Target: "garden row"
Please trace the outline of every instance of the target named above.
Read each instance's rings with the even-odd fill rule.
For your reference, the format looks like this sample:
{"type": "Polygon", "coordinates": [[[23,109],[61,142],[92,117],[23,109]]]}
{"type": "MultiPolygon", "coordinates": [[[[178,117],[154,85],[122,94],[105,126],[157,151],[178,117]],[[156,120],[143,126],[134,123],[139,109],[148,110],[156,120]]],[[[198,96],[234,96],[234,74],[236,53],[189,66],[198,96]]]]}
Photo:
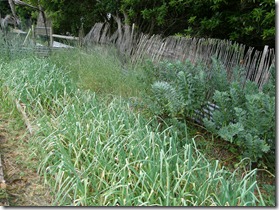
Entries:
{"type": "MultiPolygon", "coordinates": [[[[101,56],[104,52],[96,51],[91,54],[75,51],[56,55],[60,58],[41,59],[31,56],[19,59],[1,61],[0,70],[2,76],[0,82],[1,95],[8,101],[18,100],[23,105],[35,132],[29,141],[31,154],[30,158],[35,157],[40,159],[38,170],[52,188],[56,199],[53,205],[81,205],[85,206],[96,205],[126,205],[130,206],[135,205],[192,206],[229,205],[233,206],[240,205],[266,205],[256,180],[257,169],[245,172],[243,177],[239,180],[239,174],[244,172],[237,168],[234,172],[230,172],[220,165],[218,160],[210,162],[197,149],[195,141],[187,136],[187,128],[184,124],[184,138],[180,137],[173,125],[167,125],[162,128],[158,122],[158,116],[164,118],[171,117],[179,120],[192,115],[194,110],[198,109],[211,97],[217,102],[216,93],[209,97],[205,84],[209,85],[210,81],[216,85],[203,70],[194,75],[195,67],[188,64],[171,64],[148,67],[140,74],[133,75],[135,72],[123,71],[121,64],[101,56]],[[107,94],[102,88],[118,86],[120,81],[127,81],[131,74],[139,80],[140,88],[131,93],[141,92],[146,96],[146,100],[131,100],[131,97],[121,97],[116,95],[113,88],[113,94],[107,94]],[[80,69],[88,60],[91,66],[86,69],[80,69]],[[147,112],[149,117],[138,111],[137,106],[147,112]],[[87,90],[89,84],[82,84],[85,78],[92,86],[87,90]],[[63,62],[72,62],[73,65],[63,66],[63,62]],[[108,79],[103,75],[112,73],[112,77],[108,79]],[[113,66],[113,72],[106,73],[113,66]],[[145,103],[153,99],[155,103],[145,103]],[[91,82],[87,75],[92,75],[91,82]],[[70,70],[73,66],[77,71],[70,70]]],[[[224,126],[239,125],[243,122],[232,122],[228,119],[228,125],[217,122],[217,117],[225,113],[220,110],[220,114],[213,114],[215,129],[219,132],[224,126]]],[[[274,96],[266,94],[255,92],[245,97],[244,104],[234,113],[239,113],[241,108],[250,114],[245,108],[249,97],[261,98],[274,96]]],[[[256,147],[261,153],[272,149],[272,142],[259,135],[265,147],[256,147]]],[[[220,84],[219,94],[228,94],[234,90],[232,85],[224,85],[220,84]]],[[[271,105],[264,100],[261,105],[271,105]]],[[[120,93],[126,93],[124,89],[119,89],[120,93]]],[[[246,86],[252,88],[252,83],[246,86]]],[[[241,148],[245,151],[247,145],[241,148]]],[[[264,106],[263,114],[267,111],[264,106]]],[[[251,131],[253,137],[257,135],[251,131]]],[[[245,119],[243,114],[241,119],[245,119]]]]}

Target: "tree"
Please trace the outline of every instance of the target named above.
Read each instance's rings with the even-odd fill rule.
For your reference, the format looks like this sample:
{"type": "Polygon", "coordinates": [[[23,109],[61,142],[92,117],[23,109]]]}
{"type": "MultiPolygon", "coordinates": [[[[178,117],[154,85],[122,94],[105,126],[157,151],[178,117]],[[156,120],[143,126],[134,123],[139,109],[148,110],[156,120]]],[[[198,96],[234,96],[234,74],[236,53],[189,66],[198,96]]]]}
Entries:
{"type": "Polygon", "coordinates": [[[184,32],[184,34],[201,37],[211,37],[224,39],[228,39],[261,49],[266,44],[271,47],[275,47],[275,2],[271,0],[240,0],[236,1],[220,0],[210,0],[207,7],[203,9],[203,5],[195,5],[196,9],[193,10],[190,18],[188,18],[188,27],[184,32]],[[205,11],[202,13],[199,11],[205,11]]]}
{"type": "MultiPolygon", "coordinates": [[[[130,24],[134,23],[138,30],[150,34],[160,34],[164,36],[177,35],[196,37],[228,39],[261,49],[265,44],[275,48],[275,4],[274,0],[236,0],[232,1],[226,0],[78,0],[24,0],[24,2],[34,5],[41,5],[43,9],[47,12],[52,19],[55,33],[63,34],[67,32],[77,35],[78,31],[82,23],[86,34],[96,22],[110,22],[112,27],[116,28],[116,24],[113,20],[113,18],[109,19],[106,15],[109,13],[116,17],[120,18],[123,23],[130,24]]],[[[17,8],[17,10],[23,10],[23,8],[17,8]]],[[[21,13],[26,14],[26,11],[21,13]]]]}

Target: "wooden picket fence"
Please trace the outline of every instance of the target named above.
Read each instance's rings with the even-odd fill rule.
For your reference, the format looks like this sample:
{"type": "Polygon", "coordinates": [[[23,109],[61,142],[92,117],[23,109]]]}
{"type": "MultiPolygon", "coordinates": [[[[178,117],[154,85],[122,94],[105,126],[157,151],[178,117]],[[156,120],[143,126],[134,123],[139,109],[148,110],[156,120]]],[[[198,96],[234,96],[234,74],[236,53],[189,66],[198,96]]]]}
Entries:
{"type": "MultiPolygon", "coordinates": [[[[152,36],[141,33],[135,33],[134,26],[122,25],[118,21],[118,28],[115,32],[111,33],[109,24],[102,23],[98,23],[93,26],[91,30],[84,38],[84,45],[97,44],[114,44],[123,55],[130,57],[130,58],[134,64],[140,63],[147,58],[155,63],[164,60],[174,61],[178,60],[183,62],[187,60],[191,61],[194,64],[200,61],[208,67],[211,66],[213,56],[220,61],[227,71],[227,79],[230,81],[232,77],[234,68],[241,68],[245,74],[246,79],[244,82],[248,80],[256,82],[260,90],[270,77],[270,69],[275,66],[275,51],[267,46],[265,46],[263,51],[258,51],[252,47],[248,47],[244,45],[227,40],[196,38],[190,38],[171,36],[163,39],[160,35],[152,35],[152,36]]],[[[200,110],[196,110],[192,118],[196,123],[203,125],[202,119],[205,118],[212,119],[212,114],[214,110],[219,109],[219,107],[211,102],[209,102],[200,110]]]]}
{"type": "Polygon", "coordinates": [[[260,89],[268,80],[270,76],[270,72],[269,71],[270,67],[275,65],[275,54],[274,49],[269,49],[267,45],[262,52],[256,50],[252,47],[247,47],[244,45],[227,40],[195,38],[173,37],[162,38],[157,35],[150,36],[146,35],[141,35],[140,39],[133,56],[135,61],[139,61],[145,57],[147,57],[156,62],[163,59],[184,61],[187,59],[193,63],[200,62],[210,67],[212,60],[212,56],[214,56],[221,61],[227,71],[228,79],[231,79],[234,67],[239,67],[245,69],[246,73],[246,78],[257,83],[260,89]]]}
{"type": "Polygon", "coordinates": [[[275,65],[275,51],[267,46],[265,46],[263,51],[258,51],[252,47],[248,47],[244,45],[227,40],[196,38],[191,38],[171,36],[163,39],[160,35],[152,35],[152,36],[141,33],[135,33],[133,26],[123,25],[117,29],[114,33],[109,33],[110,26],[109,24],[101,23],[96,23],[92,28],[90,32],[85,36],[84,40],[85,44],[95,43],[104,44],[115,44],[120,52],[130,57],[133,63],[137,63],[142,61],[146,58],[150,59],[154,62],[158,62],[162,60],[177,60],[181,61],[190,60],[192,63],[201,62],[210,67],[212,60],[212,56],[214,56],[221,61],[227,71],[228,79],[230,80],[234,68],[239,67],[245,70],[246,74],[246,80],[255,81],[261,89],[265,83],[269,80],[270,74],[270,68],[275,65]]]}

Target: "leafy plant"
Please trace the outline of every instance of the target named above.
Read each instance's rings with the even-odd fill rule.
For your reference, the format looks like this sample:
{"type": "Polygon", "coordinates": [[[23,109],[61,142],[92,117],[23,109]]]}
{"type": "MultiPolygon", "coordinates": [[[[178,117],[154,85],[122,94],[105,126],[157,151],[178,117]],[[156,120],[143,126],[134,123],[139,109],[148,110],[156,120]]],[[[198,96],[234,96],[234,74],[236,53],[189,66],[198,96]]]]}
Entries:
{"type": "Polygon", "coordinates": [[[155,110],[154,114],[158,115],[159,114],[166,116],[177,118],[182,118],[191,117],[196,109],[201,109],[205,101],[206,93],[206,74],[201,65],[194,66],[189,60],[184,63],[180,62],[163,62],[153,68],[149,81],[154,83],[151,86],[151,102],[151,107],[154,106],[150,111],[155,110]]]}
{"type": "MultiPolygon", "coordinates": [[[[221,62],[214,56],[211,59],[212,63],[210,68],[206,70],[207,74],[206,83],[204,84],[207,88],[206,90],[207,94],[207,98],[209,101],[212,97],[214,93],[213,89],[214,90],[223,91],[228,90],[229,84],[229,82],[227,72],[225,68],[221,62]]],[[[236,71],[235,69],[234,73],[236,71]]]]}
{"type": "MultiPolygon", "coordinates": [[[[205,66],[201,63],[193,64],[189,61],[183,62],[175,61],[177,62],[169,62],[165,61],[155,65],[149,63],[145,66],[146,70],[145,75],[142,79],[145,83],[145,87],[151,84],[151,99],[149,103],[151,108],[154,101],[158,106],[154,106],[151,110],[160,110],[163,106],[162,112],[169,116],[180,118],[191,118],[197,111],[201,111],[207,103],[207,101],[211,101],[215,90],[221,91],[225,91],[229,89],[229,84],[227,72],[223,64],[214,57],[212,57],[212,65],[209,67],[205,66]],[[165,88],[167,84],[170,88],[165,88]],[[166,91],[170,91],[167,94],[166,91]],[[167,109],[168,106],[171,109],[167,109]],[[167,95],[168,99],[166,100],[167,95]]],[[[235,68],[232,73],[231,80],[243,81],[243,76],[240,72],[240,68],[235,68]]]]}
{"type": "Polygon", "coordinates": [[[213,97],[214,101],[219,108],[213,112],[213,119],[211,120],[205,118],[204,123],[208,130],[216,133],[224,139],[239,146],[241,150],[241,155],[244,157],[249,157],[254,162],[256,162],[263,157],[263,155],[270,151],[269,155],[274,155],[275,149],[275,97],[259,92],[256,84],[248,80],[244,89],[241,88],[239,83],[232,83],[229,91],[221,92],[216,90],[213,97]]]}
{"type": "Polygon", "coordinates": [[[169,115],[173,116],[177,115],[180,111],[182,107],[182,103],[180,100],[178,93],[177,93],[175,88],[171,87],[173,86],[168,83],[163,81],[161,82],[156,82],[151,86],[155,99],[156,99],[155,103],[155,107],[154,114],[159,115],[169,115]]]}

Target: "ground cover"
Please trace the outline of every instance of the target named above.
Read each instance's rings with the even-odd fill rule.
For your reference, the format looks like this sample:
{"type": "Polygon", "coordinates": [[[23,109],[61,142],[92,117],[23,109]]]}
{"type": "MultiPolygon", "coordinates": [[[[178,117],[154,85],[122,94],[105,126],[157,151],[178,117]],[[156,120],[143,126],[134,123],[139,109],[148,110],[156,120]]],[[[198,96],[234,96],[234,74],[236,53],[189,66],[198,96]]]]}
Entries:
{"type": "MultiPolygon", "coordinates": [[[[62,56],[56,55],[48,60],[32,57],[4,63],[0,68],[3,75],[1,82],[1,89],[6,88],[13,98],[18,100],[26,106],[26,111],[36,131],[34,135],[29,139],[30,157],[36,158],[40,160],[38,171],[50,186],[55,197],[52,205],[166,205],[188,206],[197,205],[209,206],[214,205],[240,205],[274,205],[273,189],[269,188],[264,189],[257,183],[258,169],[248,170],[236,162],[232,167],[224,168],[222,164],[230,161],[220,161],[213,155],[209,158],[203,154],[202,150],[209,152],[217,144],[206,143],[203,130],[191,128],[188,124],[179,124],[182,129],[163,122],[158,122],[158,118],[150,115],[142,115],[143,107],[136,104],[142,102],[138,98],[143,96],[141,89],[146,88],[139,85],[137,72],[129,71],[119,63],[109,57],[101,57],[102,52],[96,55],[79,52],[67,52],[62,56]],[[268,189],[269,193],[261,193],[268,189]]],[[[223,155],[226,159],[230,157],[223,155]]]]}

